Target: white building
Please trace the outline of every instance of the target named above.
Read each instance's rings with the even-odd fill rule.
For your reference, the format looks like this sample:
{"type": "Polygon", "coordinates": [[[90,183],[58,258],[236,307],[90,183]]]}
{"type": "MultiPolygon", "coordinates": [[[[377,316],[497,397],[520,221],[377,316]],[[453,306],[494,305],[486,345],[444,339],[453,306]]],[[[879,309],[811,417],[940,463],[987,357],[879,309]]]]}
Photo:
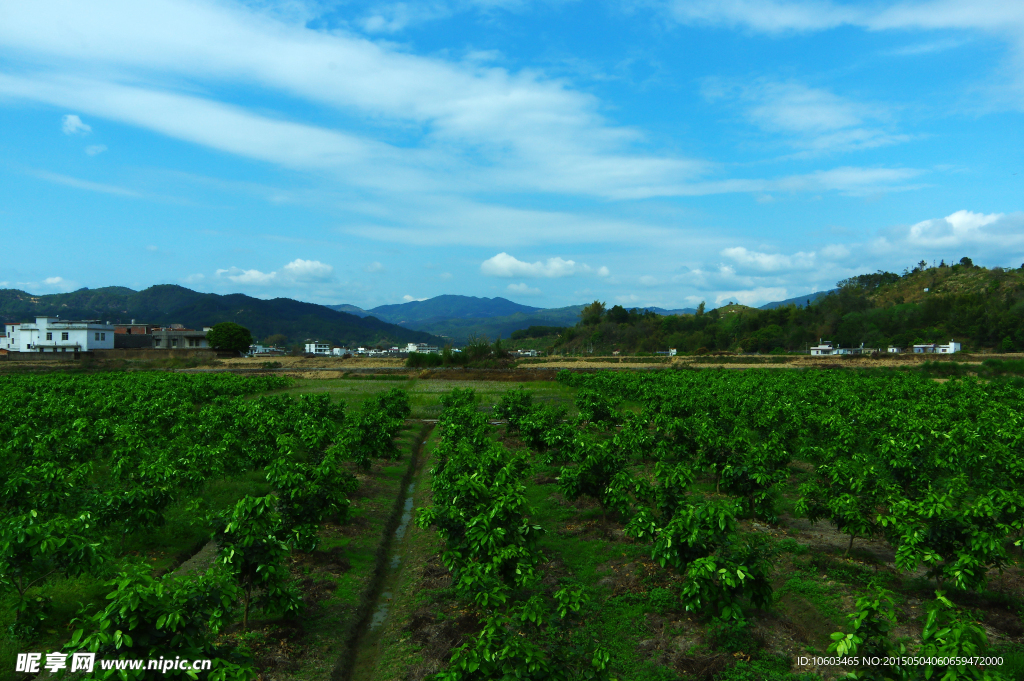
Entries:
{"type": "Polygon", "coordinates": [[[898,354],[903,352],[903,349],[899,347],[895,346],[889,346],[888,349],[888,353],[898,354]]]}
{"type": "Polygon", "coordinates": [[[314,343],[305,343],[305,351],[307,354],[324,355],[331,355],[331,345],[327,343],[314,342],[314,343]]]}
{"type": "Polygon", "coordinates": [[[5,350],[9,352],[15,352],[20,351],[20,324],[4,324],[2,334],[0,334],[0,350],[5,350]]]}
{"type": "Polygon", "coordinates": [[[831,355],[838,353],[838,348],[833,346],[833,341],[824,341],[819,339],[819,345],[810,348],[810,353],[812,356],[831,355]]]}
{"type": "Polygon", "coordinates": [[[438,353],[438,347],[434,346],[429,346],[424,343],[413,344],[415,343],[409,343],[406,347],[406,352],[412,353],[416,352],[427,353],[438,353]]]}
{"type": "Polygon", "coordinates": [[[346,354],[350,354],[350,351],[348,349],[340,347],[333,347],[332,350],[332,355],[335,356],[342,357],[346,354]]]}
{"type": "Polygon", "coordinates": [[[88,351],[114,348],[114,325],[102,324],[96,321],[68,321],[53,317],[37,317],[35,323],[24,323],[17,325],[5,325],[5,334],[9,337],[16,336],[18,345],[9,349],[21,352],[65,352],[88,351]]]}
{"type": "Polygon", "coordinates": [[[286,350],[275,346],[266,346],[255,344],[250,346],[248,356],[252,357],[269,356],[280,356],[286,354],[286,350]]]}
{"type": "Polygon", "coordinates": [[[932,343],[930,344],[916,344],[912,347],[914,353],[940,354],[960,352],[961,348],[961,344],[952,340],[946,345],[932,343]]]}

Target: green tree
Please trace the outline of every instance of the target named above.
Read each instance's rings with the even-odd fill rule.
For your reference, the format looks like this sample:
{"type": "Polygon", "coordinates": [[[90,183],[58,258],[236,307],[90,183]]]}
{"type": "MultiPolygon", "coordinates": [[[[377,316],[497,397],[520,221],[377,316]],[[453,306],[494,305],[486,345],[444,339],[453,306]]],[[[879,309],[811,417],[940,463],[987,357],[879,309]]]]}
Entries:
{"type": "Polygon", "coordinates": [[[99,544],[86,537],[92,523],[89,514],[85,513],[73,518],[59,516],[43,521],[36,510],[6,519],[0,527],[0,591],[14,591],[17,596],[15,632],[20,635],[31,636],[46,617],[49,601],[40,596],[32,597],[29,589],[40,586],[50,577],[57,574],[72,576],[86,572],[100,565],[105,558],[99,544]]]}
{"type": "Polygon", "coordinates": [[[242,627],[247,630],[249,613],[253,604],[262,606],[263,611],[280,613],[298,610],[300,603],[296,590],[289,584],[289,574],[284,562],[291,552],[281,537],[285,532],[283,519],[276,509],[277,498],[270,495],[262,497],[247,496],[240,500],[231,511],[219,517],[214,537],[221,549],[217,561],[217,565],[224,565],[242,589],[243,614],[242,627]]]}
{"type": "Polygon", "coordinates": [[[583,326],[591,325],[595,325],[601,322],[602,318],[605,313],[605,303],[595,300],[593,303],[587,306],[580,312],[581,322],[583,326]]]}
{"type": "MultiPolygon", "coordinates": [[[[212,660],[212,669],[203,677],[216,681],[250,681],[256,677],[251,658],[231,645],[219,645],[215,641],[222,629],[230,623],[230,613],[237,598],[238,587],[223,566],[215,566],[201,576],[176,577],[171,575],[155,578],[150,574],[150,567],[142,563],[130,563],[106,584],[115,589],[107,595],[108,605],[91,615],[74,621],[77,626],[65,651],[90,651],[103,657],[180,658],[191,660],[207,658],[212,660]]],[[[111,670],[96,673],[96,678],[145,679],[154,677],[148,670],[111,670]]],[[[161,670],[169,678],[198,678],[193,670],[161,670]]]]}
{"type": "Polygon", "coordinates": [[[253,337],[248,329],[233,322],[222,322],[213,326],[206,336],[208,342],[215,349],[241,353],[246,352],[253,343],[253,337]]]}
{"type": "Polygon", "coordinates": [[[286,346],[288,339],[286,335],[282,334],[274,334],[267,337],[264,342],[269,346],[282,347],[286,346]]]}

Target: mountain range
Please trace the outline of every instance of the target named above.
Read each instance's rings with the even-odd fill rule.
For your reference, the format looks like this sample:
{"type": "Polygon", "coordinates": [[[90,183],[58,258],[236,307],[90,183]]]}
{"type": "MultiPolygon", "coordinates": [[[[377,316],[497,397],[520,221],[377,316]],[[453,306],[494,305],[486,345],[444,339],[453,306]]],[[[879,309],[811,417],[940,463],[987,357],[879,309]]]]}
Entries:
{"type": "MultiPolygon", "coordinates": [[[[347,304],[325,306],[283,298],[264,300],[240,294],[222,295],[198,292],[176,285],[158,285],[139,291],[124,287],[85,288],[69,293],[37,295],[14,289],[0,289],[0,320],[12,322],[29,320],[37,315],[51,315],[77,319],[98,319],[117,323],[130,321],[158,325],[179,323],[191,328],[200,328],[224,321],[234,321],[248,328],[258,340],[281,333],[294,343],[310,339],[342,345],[404,344],[408,342],[421,342],[435,345],[450,342],[461,344],[474,337],[507,338],[515,331],[533,326],[574,326],[584,305],[545,309],[521,304],[499,297],[492,298],[455,295],[442,295],[426,300],[380,306],[367,310],[347,304]]],[[[818,292],[787,300],[765,304],[761,310],[816,300],[829,292],[818,292]]],[[[660,315],[694,314],[694,308],[674,309],[644,308],[660,315]]]]}
{"type": "MultiPolygon", "coordinates": [[[[440,336],[458,344],[474,337],[507,338],[515,331],[533,326],[574,326],[579,320],[579,313],[586,305],[576,305],[559,308],[539,308],[519,304],[501,297],[490,298],[455,295],[442,295],[426,300],[379,306],[368,310],[347,304],[332,305],[327,307],[365,317],[374,317],[390,323],[440,336]]],[[[769,309],[790,304],[803,304],[807,300],[816,300],[829,292],[817,292],[788,300],[769,303],[759,309],[769,309]]],[[[642,308],[663,316],[696,313],[696,308],[670,309],[655,307],[642,308]]]]}
{"type": "Polygon", "coordinates": [[[225,321],[235,322],[249,329],[255,338],[262,339],[275,334],[283,334],[292,342],[303,342],[308,339],[334,343],[343,346],[355,345],[398,344],[421,342],[435,345],[445,341],[425,332],[389,323],[370,316],[359,316],[320,305],[283,298],[264,300],[240,294],[222,295],[196,292],[178,285],[157,285],[138,292],[124,287],[84,288],[70,293],[34,295],[16,289],[0,289],[0,320],[10,322],[27,321],[38,315],[50,315],[73,319],[96,319],[118,323],[134,319],[139,323],[162,325],[179,323],[191,328],[201,328],[225,321]]]}

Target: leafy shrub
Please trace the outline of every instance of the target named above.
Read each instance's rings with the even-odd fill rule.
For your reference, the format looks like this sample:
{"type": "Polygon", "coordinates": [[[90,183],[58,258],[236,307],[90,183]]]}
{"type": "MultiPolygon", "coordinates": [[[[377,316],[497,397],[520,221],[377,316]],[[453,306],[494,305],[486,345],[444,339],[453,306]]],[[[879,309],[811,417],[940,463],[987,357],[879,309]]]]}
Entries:
{"type": "Polygon", "coordinates": [[[429,368],[440,367],[443,363],[441,354],[433,353],[411,352],[406,361],[405,366],[411,368],[429,368]]]}

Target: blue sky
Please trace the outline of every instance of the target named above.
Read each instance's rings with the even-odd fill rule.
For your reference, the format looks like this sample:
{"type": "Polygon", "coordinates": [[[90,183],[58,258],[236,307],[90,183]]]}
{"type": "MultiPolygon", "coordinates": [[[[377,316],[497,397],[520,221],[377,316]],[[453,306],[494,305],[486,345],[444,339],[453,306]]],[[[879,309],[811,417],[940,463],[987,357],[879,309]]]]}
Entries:
{"type": "Polygon", "coordinates": [[[844,3],[761,0],[688,1],[442,0],[421,2],[123,1],[0,0],[0,286],[44,294],[87,287],[176,283],[203,291],[373,306],[449,293],[503,297],[546,308],[586,302],[677,307],[738,301],[754,305],[824,289],[852,274],[970,256],[979,264],[1020,267],[1024,250],[1024,3],[1001,0],[844,3]]]}

